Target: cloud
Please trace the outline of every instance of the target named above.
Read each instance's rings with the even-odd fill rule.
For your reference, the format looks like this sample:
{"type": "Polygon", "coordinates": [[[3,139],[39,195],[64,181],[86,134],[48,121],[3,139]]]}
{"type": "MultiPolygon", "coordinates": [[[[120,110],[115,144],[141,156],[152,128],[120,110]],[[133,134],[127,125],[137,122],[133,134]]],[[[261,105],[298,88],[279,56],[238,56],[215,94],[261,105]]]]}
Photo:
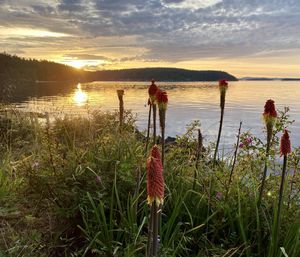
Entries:
{"type": "Polygon", "coordinates": [[[195,0],[165,0],[163,1],[167,6],[175,8],[181,8],[188,9],[188,8],[193,9],[208,8],[206,7],[212,6],[218,3],[222,2],[222,0],[201,0],[203,1],[195,0]]]}
{"type": "Polygon", "coordinates": [[[54,55],[58,55],[59,51],[66,51],[66,55],[88,60],[100,59],[112,62],[132,62],[136,61],[145,62],[167,62],[172,63],[213,58],[226,59],[242,58],[254,56],[270,51],[274,54],[291,49],[300,49],[300,0],[150,0],[146,1],[142,0],[73,0],[47,1],[25,0],[6,1],[0,0],[0,24],[10,28],[16,34],[19,28],[26,28],[30,31],[46,31],[52,35],[69,35],[51,42],[28,33],[28,37],[19,43],[17,35],[6,37],[0,36],[0,44],[4,49],[13,52],[19,50],[23,46],[22,51],[29,54],[39,50],[38,56],[42,54],[42,45],[54,55]]]}
{"type": "Polygon", "coordinates": [[[59,3],[58,8],[59,10],[63,11],[74,12],[78,12],[83,10],[84,9],[84,5],[83,7],[81,0],[63,0],[59,3]]]}

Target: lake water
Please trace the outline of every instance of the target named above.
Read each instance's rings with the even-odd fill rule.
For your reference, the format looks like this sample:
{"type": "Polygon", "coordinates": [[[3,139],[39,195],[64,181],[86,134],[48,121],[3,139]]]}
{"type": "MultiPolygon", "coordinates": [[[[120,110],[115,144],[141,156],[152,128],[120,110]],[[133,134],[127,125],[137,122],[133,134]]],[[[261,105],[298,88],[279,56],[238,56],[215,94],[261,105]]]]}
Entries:
{"type": "MultiPolygon", "coordinates": [[[[94,82],[92,83],[81,84],[81,88],[76,84],[43,84],[33,85],[27,89],[13,95],[16,106],[26,111],[45,112],[56,115],[70,114],[75,115],[84,115],[94,110],[113,110],[118,109],[118,101],[116,89],[125,89],[124,101],[126,109],[130,109],[137,114],[137,125],[139,129],[146,129],[148,110],[147,101],[148,97],[147,88],[150,82],[94,82]]],[[[265,101],[270,98],[274,100],[277,108],[281,110],[289,106],[291,119],[295,119],[295,123],[288,128],[291,130],[292,146],[300,146],[300,81],[240,81],[229,83],[226,99],[226,106],[221,143],[224,148],[230,149],[235,141],[240,121],[243,121],[242,132],[248,131],[264,140],[262,114],[265,101]]],[[[184,133],[186,125],[195,120],[200,120],[202,133],[206,142],[216,140],[218,128],[220,111],[219,106],[219,90],[216,82],[159,82],[155,84],[168,91],[169,101],[167,117],[166,135],[171,136],[184,133]]]]}

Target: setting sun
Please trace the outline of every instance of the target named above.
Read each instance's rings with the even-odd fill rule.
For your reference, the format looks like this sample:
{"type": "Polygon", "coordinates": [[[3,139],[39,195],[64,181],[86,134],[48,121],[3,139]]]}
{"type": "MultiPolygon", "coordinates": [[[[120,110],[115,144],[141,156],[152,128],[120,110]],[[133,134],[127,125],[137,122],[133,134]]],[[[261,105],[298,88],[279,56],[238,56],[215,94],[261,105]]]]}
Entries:
{"type": "Polygon", "coordinates": [[[59,61],[59,62],[73,67],[79,69],[92,70],[94,69],[100,65],[106,64],[106,61],[99,59],[92,60],[90,59],[78,59],[68,58],[64,57],[63,59],[59,61]]]}
{"type": "Polygon", "coordinates": [[[79,60],[71,60],[66,63],[66,64],[78,69],[80,69],[86,65],[83,61],[79,60]]]}

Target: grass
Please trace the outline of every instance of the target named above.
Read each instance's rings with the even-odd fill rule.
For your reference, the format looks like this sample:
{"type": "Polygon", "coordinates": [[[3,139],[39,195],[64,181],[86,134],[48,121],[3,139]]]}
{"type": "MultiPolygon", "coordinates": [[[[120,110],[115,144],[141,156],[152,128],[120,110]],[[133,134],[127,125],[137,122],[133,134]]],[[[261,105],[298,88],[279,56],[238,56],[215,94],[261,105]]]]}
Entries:
{"type": "MultiPolygon", "coordinates": [[[[107,113],[97,112],[87,118],[70,118],[58,119],[47,125],[36,117],[16,112],[1,117],[0,128],[0,257],[23,256],[145,256],[146,251],[149,216],[149,209],[146,203],[146,189],[145,174],[146,170],[145,139],[135,128],[134,119],[130,112],[125,112],[122,133],[118,129],[119,113],[107,113]]],[[[270,150],[269,168],[273,171],[267,178],[261,208],[257,208],[258,193],[260,178],[264,165],[264,139],[255,138],[247,132],[241,134],[241,142],[250,135],[253,139],[252,143],[239,149],[229,189],[228,184],[231,171],[233,154],[215,163],[212,161],[213,145],[206,145],[197,163],[197,131],[200,123],[195,122],[188,125],[185,134],[176,138],[175,144],[166,146],[165,167],[164,173],[166,186],[165,198],[160,224],[160,256],[213,256],[226,257],[233,256],[262,257],[267,256],[269,245],[273,238],[272,229],[273,216],[276,211],[280,180],[281,163],[277,161],[279,149],[277,133],[290,124],[287,112],[281,112],[274,130],[274,135],[270,150]]],[[[294,150],[289,161],[281,216],[281,228],[275,257],[283,256],[283,250],[290,257],[300,257],[300,206],[299,148],[294,150]]]]}

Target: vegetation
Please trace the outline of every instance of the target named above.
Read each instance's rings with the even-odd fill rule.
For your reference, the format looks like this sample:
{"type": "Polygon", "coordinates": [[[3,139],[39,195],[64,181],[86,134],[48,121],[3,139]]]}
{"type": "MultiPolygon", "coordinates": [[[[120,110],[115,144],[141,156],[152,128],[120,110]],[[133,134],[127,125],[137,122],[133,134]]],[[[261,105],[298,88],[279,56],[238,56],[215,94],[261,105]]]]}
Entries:
{"type": "MultiPolygon", "coordinates": [[[[145,138],[135,129],[134,118],[130,112],[125,112],[122,130],[118,128],[119,114],[98,112],[86,118],[58,118],[52,122],[41,120],[31,114],[2,112],[0,125],[0,257],[19,256],[145,256],[148,230],[149,210],[147,202],[145,175],[146,171],[145,138]]],[[[273,220],[277,206],[282,162],[279,158],[279,135],[290,122],[287,110],[278,112],[278,120],[273,128],[268,161],[271,172],[266,180],[264,194],[259,208],[258,204],[258,190],[265,161],[265,139],[256,138],[249,132],[242,133],[233,173],[231,172],[233,156],[228,154],[216,162],[212,161],[214,145],[207,145],[199,155],[197,139],[195,135],[199,128],[199,122],[194,122],[188,126],[185,134],[177,137],[175,143],[167,145],[164,165],[165,195],[160,224],[160,256],[221,256],[225,257],[234,256],[261,257],[268,256],[272,245],[273,257],[284,256],[283,251],[290,257],[300,257],[300,178],[299,174],[300,148],[296,148],[288,156],[287,169],[281,213],[281,227],[277,246],[271,243],[276,238],[273,220]]]]}
{"type": "Polygon", "coordinates": [[[27,59],[16,56],[9,55],[4,53],[5,54],[0,54],[0,75],[1,81],[39,81],[75,81],[80,80],[84,78],[84,72],[66,65],[56,63],[44,60],[40,61],[33,59],[27,59]]]}

